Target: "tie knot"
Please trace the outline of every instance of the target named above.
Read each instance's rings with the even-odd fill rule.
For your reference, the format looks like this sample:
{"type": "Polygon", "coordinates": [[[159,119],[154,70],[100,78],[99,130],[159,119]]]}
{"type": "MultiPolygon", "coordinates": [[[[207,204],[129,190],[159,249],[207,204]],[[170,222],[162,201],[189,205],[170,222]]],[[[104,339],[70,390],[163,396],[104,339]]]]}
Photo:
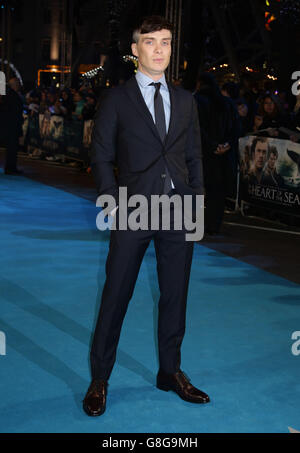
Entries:
{"type": "Polygon", "coordinates": [[[156,92],[159,91],[161,84],[160,82],[154,83],[156,82],[153,82],[148,85],[150,86],[154,86],[156,90],[156,92]]]}

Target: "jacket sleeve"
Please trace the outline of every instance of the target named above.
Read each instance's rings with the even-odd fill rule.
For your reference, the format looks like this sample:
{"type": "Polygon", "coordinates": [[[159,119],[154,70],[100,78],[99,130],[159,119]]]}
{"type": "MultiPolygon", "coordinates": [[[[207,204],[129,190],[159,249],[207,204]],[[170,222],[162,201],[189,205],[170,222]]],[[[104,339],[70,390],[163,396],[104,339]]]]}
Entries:
{"type": "Polygon", "coordinates": [[[189,126],[187,135],[186,152],[186,162],[189,173],[189,185],[199,194],[203,194],[204,192],[203,172],[202,159],[202,151],[200,130],[198,112],[196,102],[192,96],[192,109],[191,118],[189,126]]]}
{"type": "Polygon", "coordinates": [[[95,116],[95,121],[92,134],[91,153],[91,167],[98,191],[98,195],[108,194],[114,196],[117,204],[118,204],[118,186],[114,171],[116,156],[117,113],[114,98],[111,92],[101,101],[98,111],[95,116]]]}

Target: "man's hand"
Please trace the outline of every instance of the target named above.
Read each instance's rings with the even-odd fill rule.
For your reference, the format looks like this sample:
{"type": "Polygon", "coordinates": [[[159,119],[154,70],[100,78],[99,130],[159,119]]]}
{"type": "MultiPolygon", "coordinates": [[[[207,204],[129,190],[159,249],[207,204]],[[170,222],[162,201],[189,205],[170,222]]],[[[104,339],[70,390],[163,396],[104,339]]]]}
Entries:
{"type": "Polygon", "coordinates": [[[289,139],[294,142],[297,143],[299,138],[295,135],[290,135],[289,139]]]}
{"type": "Polygon", "coordinates": [[[273,137],[277,137],[279,136],[279,132],[274,128],[269,128],[267,129],[270,136],[273,137]]]}
{"type": "Polygon", "coordinates": [[[220,155],[221,155],[228,151],[231,147],[229,143],[224,143],[226,144],[219,144],[216,151],[215,150],[215,154],[220,155]]]}

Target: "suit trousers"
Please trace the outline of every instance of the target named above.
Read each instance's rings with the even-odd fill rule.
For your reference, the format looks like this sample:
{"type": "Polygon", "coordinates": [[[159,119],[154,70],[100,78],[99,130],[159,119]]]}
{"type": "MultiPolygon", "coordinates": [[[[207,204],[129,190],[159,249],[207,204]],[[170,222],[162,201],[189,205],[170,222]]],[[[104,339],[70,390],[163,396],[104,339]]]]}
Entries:
{"type": "Polygon", "coordinates": [[[137,231],[131,231],[111,230],[109,249],[106,265],[106,279],[103,290],[100,309],[92,343],[90,357],[92,378],[109,380],[115,361],[117,349],[123,321],[128,307],[129,302],[132,297],[141,264],[149,243],[153,238],[156,254],[158,279],[160,294],[158,309],[158,336],[159,368],[167,373],[174,373],[179,370],[181,359],[180,350],[185,331],[186,313],[186,303],[194,243],[185,240],[186,229],[175,230],[171,221],[171,230],[162,230],[161,224],[159,230],[137,231]]]}

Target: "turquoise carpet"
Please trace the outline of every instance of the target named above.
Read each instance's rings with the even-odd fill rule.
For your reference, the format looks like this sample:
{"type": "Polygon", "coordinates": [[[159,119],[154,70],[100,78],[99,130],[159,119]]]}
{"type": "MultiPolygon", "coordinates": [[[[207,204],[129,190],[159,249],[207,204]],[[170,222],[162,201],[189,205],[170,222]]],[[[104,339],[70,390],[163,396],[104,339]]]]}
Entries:
{"type": "Polygon", "coordinates": [[[96,319],[102,287],[109,234],[96,231],[95,220],[98,211],[93,203],[57,189],[21,177],[5,176],[0,172],[0,247],[0,330],[6,337],[6,355],[0,355],[0,432],[135,432],[180,433],[227,432],[288,432],[288,426],[300,430],[300,357],[292,354],[292,333],[300,329],[300,286],[200,245],[195,245],[187,314],[187,329],[182,352],[182,368],[197,386],[211,395],[211,403],[207,405],[193,405],[181,400],[173,392],[161,392],[154,386],[157,367],[156,327],[158,291],[154,249],[151,245],[143,262],[136,288],[123,327],[116,364],[110,380],[107,409],[103,417],[89,418],[82,410],[82,400],[90,381],[88,357],[92,331],[96,319]]]}

